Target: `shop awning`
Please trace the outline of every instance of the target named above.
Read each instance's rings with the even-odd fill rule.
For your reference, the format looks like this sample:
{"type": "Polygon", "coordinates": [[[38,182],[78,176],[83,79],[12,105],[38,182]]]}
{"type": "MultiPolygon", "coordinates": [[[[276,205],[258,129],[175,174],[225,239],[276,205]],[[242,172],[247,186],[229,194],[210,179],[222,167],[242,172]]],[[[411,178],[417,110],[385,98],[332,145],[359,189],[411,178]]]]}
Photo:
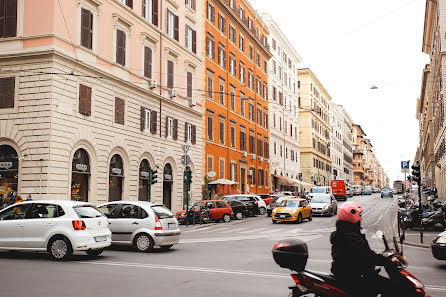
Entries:
{"type": "Polygon", "coordinates": [[[272,175],[275,177],[279,179],[289,185],[294,186],[299,185],[295,182],[298,180],[291,179],[278,175],[272,175]]]}

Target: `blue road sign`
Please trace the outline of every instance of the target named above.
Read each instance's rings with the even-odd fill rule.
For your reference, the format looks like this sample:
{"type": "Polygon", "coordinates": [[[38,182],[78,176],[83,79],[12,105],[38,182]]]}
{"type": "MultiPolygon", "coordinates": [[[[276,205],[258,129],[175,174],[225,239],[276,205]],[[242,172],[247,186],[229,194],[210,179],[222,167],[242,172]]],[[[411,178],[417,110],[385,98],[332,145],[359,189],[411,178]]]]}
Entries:
{"type": "Polygon", "coordinates": [[[404,173],[409,173],[410,171],[410,161],[401,161],[401,172],[404,173]]]}

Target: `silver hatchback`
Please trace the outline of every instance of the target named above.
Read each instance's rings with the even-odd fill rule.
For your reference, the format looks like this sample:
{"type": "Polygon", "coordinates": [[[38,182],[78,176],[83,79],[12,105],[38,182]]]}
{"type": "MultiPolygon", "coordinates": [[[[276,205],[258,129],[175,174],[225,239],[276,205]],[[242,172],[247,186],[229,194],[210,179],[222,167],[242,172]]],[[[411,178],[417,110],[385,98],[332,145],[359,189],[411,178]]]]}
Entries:
{"type": "Polygon", "coordinates": [[[150,202],[138,201],[116,201],[99,205],[98,207],[104,214],[108,218],[110,231],[112,232],[112,244],[131,244],[137,251],[144,252],[148,252],[152,250],[154,246],[158,246],[164,249],[169,249],[175,244],[179,242],[181,233],[178,222],[170,210],[163,205],[155,204],[150,202]]]}

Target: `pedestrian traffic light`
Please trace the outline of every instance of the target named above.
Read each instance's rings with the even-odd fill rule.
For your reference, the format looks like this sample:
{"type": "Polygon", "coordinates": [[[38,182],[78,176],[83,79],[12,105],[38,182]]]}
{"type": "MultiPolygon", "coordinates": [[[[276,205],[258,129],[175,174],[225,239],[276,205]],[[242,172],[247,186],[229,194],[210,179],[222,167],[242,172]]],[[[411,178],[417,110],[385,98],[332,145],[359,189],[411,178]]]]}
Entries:
{"type": "Polygon", "coordinates": [[[186,180],[188,184],[191,184],[192,182],[192,172],[188,167],[186,170],[186,180]]]}
{"type": "Polygon", "coordinates": [[[411,168],[412,168],[412,177],[414,181],[415,181],[419,184],[421,184],[421,179],[420,164],[418,160],[411,168]]]}
{"type": "Polygon", "coordinates": [[[151,173],[150,176],[150,181],[151,185],[152,185],[156,183],[157,183],[157,169],[151,169],[150,172],[151,173]]]}

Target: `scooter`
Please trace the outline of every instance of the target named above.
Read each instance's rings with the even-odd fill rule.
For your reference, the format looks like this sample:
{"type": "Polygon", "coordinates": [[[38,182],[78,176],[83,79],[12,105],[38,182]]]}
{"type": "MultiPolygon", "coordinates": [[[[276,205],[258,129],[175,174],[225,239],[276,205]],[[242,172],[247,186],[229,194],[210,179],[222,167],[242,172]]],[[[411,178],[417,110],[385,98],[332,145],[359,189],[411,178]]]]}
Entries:
{"type": "MultiPolygon", "coordinates": [[[[273,248],[272,251],[275,262],[281,267],[296,271],[290,275],[295,282],[295,286],[290,286],[291,292],[289,297],[306,296],[345,297],[353,297],[342,289],[341,289],[332,275],[317,273],[305,270],[308,257],[308,248],[304,241],[296,239],[287,239],[276,243],[273,248]]],[[[395,257],[399,260],[397,264],[392,264],[392,267],[385,267],[392,280],[398,280],[401,296],[413,297],[429,297],[425,291],[423,284],[414,276],[406,270],[407,262],[400,251],[396,237],[394,237],[395,249],[390,249],[386,239],[382,231],[379,231],[375,234],[384,241],[385,249],[383,255],[391,259],[395,257]]],[[[400,236],[400,244],[402,245],[405,236],[400,236]]]]}

